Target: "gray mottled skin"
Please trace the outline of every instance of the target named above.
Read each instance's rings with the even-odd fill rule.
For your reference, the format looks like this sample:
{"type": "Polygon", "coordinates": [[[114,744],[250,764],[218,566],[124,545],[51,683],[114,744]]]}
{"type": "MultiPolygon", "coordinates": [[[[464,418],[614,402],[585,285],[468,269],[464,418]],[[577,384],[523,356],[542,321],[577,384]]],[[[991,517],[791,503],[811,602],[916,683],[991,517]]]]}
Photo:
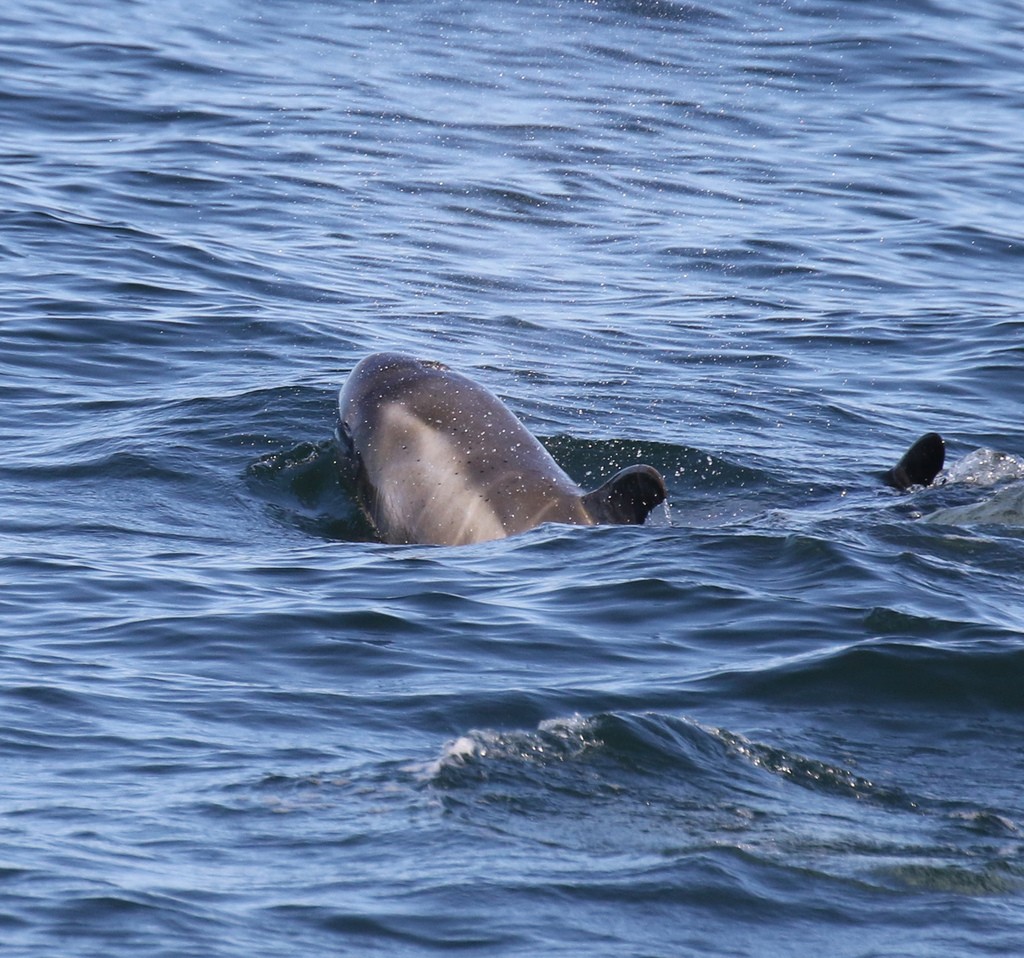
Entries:
{"type": "Polygon", "coordinates": [[[583,493],[503,403],[484,387],[442,365],[391,352],[369,356],[356,366],[339,395],[338,446],[354,480],[360,502],[382,539],[394,543],[466,544],[501,538],[550,522],[589,525],[601,523],[640,524],[665,497],[665,484],[655,468],[640,465],[624,469],[593,493],[583,493]]]}

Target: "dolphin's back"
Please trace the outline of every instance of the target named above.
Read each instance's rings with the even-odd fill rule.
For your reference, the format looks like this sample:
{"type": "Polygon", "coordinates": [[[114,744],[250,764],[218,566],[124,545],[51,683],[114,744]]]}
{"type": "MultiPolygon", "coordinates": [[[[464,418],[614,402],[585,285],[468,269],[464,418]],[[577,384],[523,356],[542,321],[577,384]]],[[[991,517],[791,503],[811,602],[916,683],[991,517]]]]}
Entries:
{"type": "Polygon", "coordinates": [[[639,520],[611,494],[591,500],[596,515],[589,511],[582,493],[539,442],[491,391],[441,364],[392,353],[370,355],[356,366],[339,396],[341,446],[350,463],[361,502],[383,539],[390,542],[458,545],[495,539],[521,532],[548,521],[590,525],[601,521],[642,521],[652,506],[645,507],[639,520]]]}
{"type": "Polygon", "coordinates": [[[487,388],[441,365],[396,354],[379,354],[363,360],[352,373],[339,399],[340,420],[356,462],[357,482],[370,517],[384,539],[393,542],[424,542],[455,545],[504,537],[548,521],[590,524],[591,520],[579,500],[579,491],[536,439],[487,388]]]}

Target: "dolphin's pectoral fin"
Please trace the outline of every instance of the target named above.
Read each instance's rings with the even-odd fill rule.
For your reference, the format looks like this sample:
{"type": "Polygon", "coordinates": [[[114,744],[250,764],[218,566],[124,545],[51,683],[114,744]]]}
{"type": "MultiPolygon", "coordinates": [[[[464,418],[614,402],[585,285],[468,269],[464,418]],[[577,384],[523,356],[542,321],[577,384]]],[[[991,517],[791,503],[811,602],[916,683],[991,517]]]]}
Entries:
{"type": "Polygon", "coordinates": [[[652,509],[664,501],[667,494],[664,480],[657,470],[647,465],[635,465],[622,470],[598,488],[582,497],[582,502],[588,514],[599,523],[622,524],[642,524],[652,509]]]}
{"type": "Polygon", "coordinates": [[[889,486],[904,491],[914,485],[926,486],[931,484],[943,467],[945,455],[945,442],[939,434],[932,432],[922,436],[909,448],[897,465],[883,474],[883,479],[889,486]]]}

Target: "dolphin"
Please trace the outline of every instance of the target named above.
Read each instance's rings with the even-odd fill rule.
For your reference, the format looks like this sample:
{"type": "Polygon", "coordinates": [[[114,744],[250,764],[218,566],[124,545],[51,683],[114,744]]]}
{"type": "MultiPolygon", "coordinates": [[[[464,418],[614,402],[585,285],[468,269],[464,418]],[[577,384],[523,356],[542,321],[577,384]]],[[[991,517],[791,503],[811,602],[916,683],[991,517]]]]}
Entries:
{"type": "Polygon", "coordinates": [[[353,481],[360,504],[384,542],[459,545],[499,539],[551,522],[581,525],[643,523],[651,510],[667,498],[663,477],[650,465],[634,465],[620,471],[594,491],[584,492],[564,473],[541,444],[494,394],[478,383],[442,364],[397,353],[378,353],[362,359],[353,370],[339,394],[339,422],[336,439],[342,465],[353,481]]]}
{"type": "Polygon", "coordinates": [[[895,466],[882,475],[882,479],[888,485],[903,492],[913,486],[930,486],[943,467],[945,458],[945,444],[943,438],[937,432],[929,432],[915,441],[895,466]]]}

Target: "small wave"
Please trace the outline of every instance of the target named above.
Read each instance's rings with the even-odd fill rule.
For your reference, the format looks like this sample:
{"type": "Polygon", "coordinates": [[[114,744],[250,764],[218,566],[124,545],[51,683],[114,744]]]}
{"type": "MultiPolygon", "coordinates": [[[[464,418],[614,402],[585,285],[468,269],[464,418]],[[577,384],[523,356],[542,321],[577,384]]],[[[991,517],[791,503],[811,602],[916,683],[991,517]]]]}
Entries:
{"type": "Polygon", "coordinates": [[[786,744],[771,744],[740,733],[665,714],[602,713],[543,722],[533,731],[470,730],[449,743],[435,761],[412,771],[448,813],[472,826],[571,853],[626,855],[659,881],[668,862],[687,861],[688,868],[708,854],[740,853],[747,868],[762,864],[787,867],[885,888],[938,891],[962,895],[1003,894],[1020,887],[1022,875],[1006,845],[1018,841],[1019,827],[1006,812],[931,794],[915,795],[891,781],[881,781],[847,763],[809,755],[786,744]],[[970,833],[962,848],[949,843],[950,830],[970,833]]]}
{"type": "Polygon", "coordinates": [[[876,874],[883,880],[911,890],[973,896],[998,895],[1018,891],[1024,882],[1024,872],[1005,863],[998,863],[977,867],[966,867],[957,864],[939,863],[903,863],[876,870],[876,874]]]}
{"type": "MultiPolygon", "coordinates": [[[[922,642],[873,641],[774,663],[769,670],[726,673],[713,680],[729,698],[750,697],[774,702],[823,703],[861,703],[875,707],[890,706],[904,711],[912,707],[957,712],[994,709],[1019,712],[1024,706],[1020,690],[1024,681],[1024,649],[1010,645],[1003,647],[970,642],[954,647],[939,647],[922,642]]],[[[875,631],[923,632],[931,636],[941,625],[938,620],[920,620],[878,608],[867,615],[866,626],[875,631]]]]}
{"type": "Polygon", "coordinates": [[[85,442],[75,444],[75,453],[67,448],[65,461],[56,461],[56,455],[51,455],[51,460],[3,467],[3,471],[10,474],[29,476],[35,480],[49,480],[78,481],[94,479],[103,481],[140,479],[179,482],[189,481],[192,477],[186,470],[174,468],[167,458],[136,450],[97,448],[94,442],[89,450],[85,442]],[[77,453],[78,459],[72,458],[77,453]]]}
{"type": "Polygon", "coordinates": [[[542,771],[554,767],[566,770],[547,781],[556,790],[585,793],[583,781],[613,792],[634,787],[637,776],[674,780],[684,775],[688,786],[703,795],[726,795],[737,790],[747,793],[765,788],[759,774],[765,772],[819,794],[871,801],[891,807],[916,808],[919,802],[895,788],[880,785],[843,767],[752,740],[740,734],[682,718],[650,713],[639,715],[608,713],[587,718],[580,715],[541,723],[535,732],[470,731],[448,744],[439,759],[424,768],[423,776],[442,789],[459,789],[499,781],[512,785],[518,779],[544,785],[542,771]],[[571,785],[575,769],[586,769],[583,780],[571,785]]]}
{"type": "Polygon", "coordinates": [[[332,439],[316,443],[303,442],[290,449],[264,456],[249,465],[247,475],[252,486],[279,520],[314,535],[332,540],[371,541],[375,539],[372,528],[357,505],[351,490],[345,486],[332,439]]]}
{"type": "Polygon", "coordinates": [[[734,754],[746,760],[755,768],[764,770],[808,789],[860,800],[870,800],[885,805],[913,810],[919,804],[899,789],[879,785],[843,767],[793,753],[783,749],[751,741],[743,736],[721,729],[711,729],[712,733],[734,754]]]}
{"type": "Polygon", "coordinates": [[[700,4],[675,0],[617,0],[608,7],[643,19],[685,23],[711,22],[720,20],[725,22],[729,16],[709,5],[700,4]]]}

